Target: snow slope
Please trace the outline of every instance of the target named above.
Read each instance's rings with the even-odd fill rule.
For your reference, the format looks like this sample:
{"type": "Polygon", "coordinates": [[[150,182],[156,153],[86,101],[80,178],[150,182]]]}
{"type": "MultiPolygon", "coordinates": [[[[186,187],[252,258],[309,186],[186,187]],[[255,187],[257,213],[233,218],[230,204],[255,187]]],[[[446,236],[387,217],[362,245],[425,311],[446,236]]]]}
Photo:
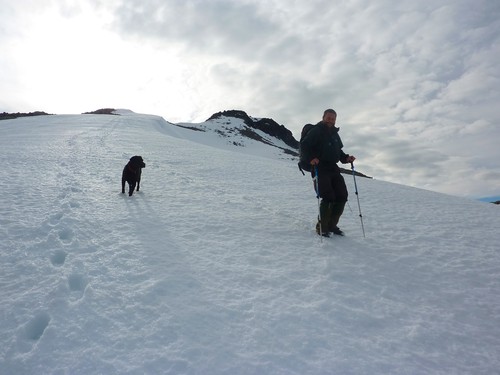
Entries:
{"type": "Polygon", "coordinates": [[[497,206],[370,179],[356,178],[367,237],[362,236],[352,176],[345,176],[352,197],[340,224],[348,236],[320,240],[313,230],[318,207],[309,177],[300,174],[294,161],[260,156],[242,147],[231,147],[207,132],[202,144],[191,140],[201,134],[171,125],[159,117],[125,112],[120,115],[61,115],[9,120],[0,122],[0,213],[0,374],[495,374],[500,367],[500,212],[497,206]],[[142,191],[129,197],[120,193],[121,172],[131,155],[142,155],[147,165],[143,172],[142,191]]]}

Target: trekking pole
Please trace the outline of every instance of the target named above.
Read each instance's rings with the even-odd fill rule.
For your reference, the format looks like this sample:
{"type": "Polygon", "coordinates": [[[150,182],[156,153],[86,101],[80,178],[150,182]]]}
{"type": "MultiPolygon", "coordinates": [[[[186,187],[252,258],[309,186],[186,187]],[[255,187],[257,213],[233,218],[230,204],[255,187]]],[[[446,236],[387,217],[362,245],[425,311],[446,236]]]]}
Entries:
{"type": "Polygon", "coordinates": [[[314,170],[315,174],[314,179],[315,188],[317,196],[318,206],[318,218],[320,239],[321,243],[323,238],[322,225],[321,214],[320,203],[319,184],[318,170],[317,166],[314,166],[314,170]]]}
{"type": "Polygon", "coordinates": [[[365,232],[363,222],[363,217],[361,211],[359,197],[356,180],[355,175],[355,171],[354,167],[353,162],[351,162],[351,166],[353,178],[354,180],[355,192],[357,199],[358,207],[359,211],[359,215],[361,223],[363,235],[364,239],[365,237],[365,232]]]}

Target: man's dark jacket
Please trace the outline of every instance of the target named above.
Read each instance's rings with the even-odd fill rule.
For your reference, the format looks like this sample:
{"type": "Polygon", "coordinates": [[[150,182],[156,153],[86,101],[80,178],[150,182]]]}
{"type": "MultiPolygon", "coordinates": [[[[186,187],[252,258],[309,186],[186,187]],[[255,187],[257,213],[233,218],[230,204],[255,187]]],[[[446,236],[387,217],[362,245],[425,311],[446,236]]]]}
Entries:
{"type": "Polygon", "coordinates": [[[343,144],[339,135],[339,128],[334,126],[330,128],[323,122],[320,122],[308,131],[301,143],[301,151],[303,154],[305,160],[310,161],[317,157],[320,161],[318,167],[321,169],[336,169],[336,165],[339,161],[346,164],[349,155],[342,152],[343,144]]]}

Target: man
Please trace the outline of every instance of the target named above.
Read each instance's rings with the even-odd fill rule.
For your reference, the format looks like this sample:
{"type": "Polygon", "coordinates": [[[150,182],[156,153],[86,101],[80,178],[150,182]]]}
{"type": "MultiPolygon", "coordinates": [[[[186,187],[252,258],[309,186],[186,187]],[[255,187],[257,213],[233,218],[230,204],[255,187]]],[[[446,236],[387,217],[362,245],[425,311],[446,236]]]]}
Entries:
{"type": "Polygon", "coordinates": [[[347,188],[337,163],[351,163],[355,160],[354,156],[344,153],[342,149],[343,145],[339,135],[339,128],[335,127],[337,115],[333,109],[326,109],[323,115],[323,119],[317,124],[306,134],[301,142],[301,151],[313,167],[313,172],[317,166],[318,176],[318,184],[314,186],[319,190],[319,195],[322,199],[320,205],[320,216],[316,228],[317,233],[330,238],[330,233],[338,235],[344,235],[343,231],[337,226],[344,209],[348,196],[347,188]]]}

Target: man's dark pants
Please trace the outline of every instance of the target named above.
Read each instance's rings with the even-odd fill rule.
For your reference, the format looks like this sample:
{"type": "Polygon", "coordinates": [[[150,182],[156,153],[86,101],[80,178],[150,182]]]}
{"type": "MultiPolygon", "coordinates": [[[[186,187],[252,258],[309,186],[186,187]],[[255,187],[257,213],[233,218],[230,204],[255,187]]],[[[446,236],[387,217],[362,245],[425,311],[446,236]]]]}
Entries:
{"type": "Polygon", "coordinates": [[[331,232],[336,228],[343,211],[348,198],[348,193],[344,178],[340,173],[340,169],[336,164],[327,168],[318,168],[318,176],[319,194],[322,199],[320,206],[322,232],[331,232]]]}

